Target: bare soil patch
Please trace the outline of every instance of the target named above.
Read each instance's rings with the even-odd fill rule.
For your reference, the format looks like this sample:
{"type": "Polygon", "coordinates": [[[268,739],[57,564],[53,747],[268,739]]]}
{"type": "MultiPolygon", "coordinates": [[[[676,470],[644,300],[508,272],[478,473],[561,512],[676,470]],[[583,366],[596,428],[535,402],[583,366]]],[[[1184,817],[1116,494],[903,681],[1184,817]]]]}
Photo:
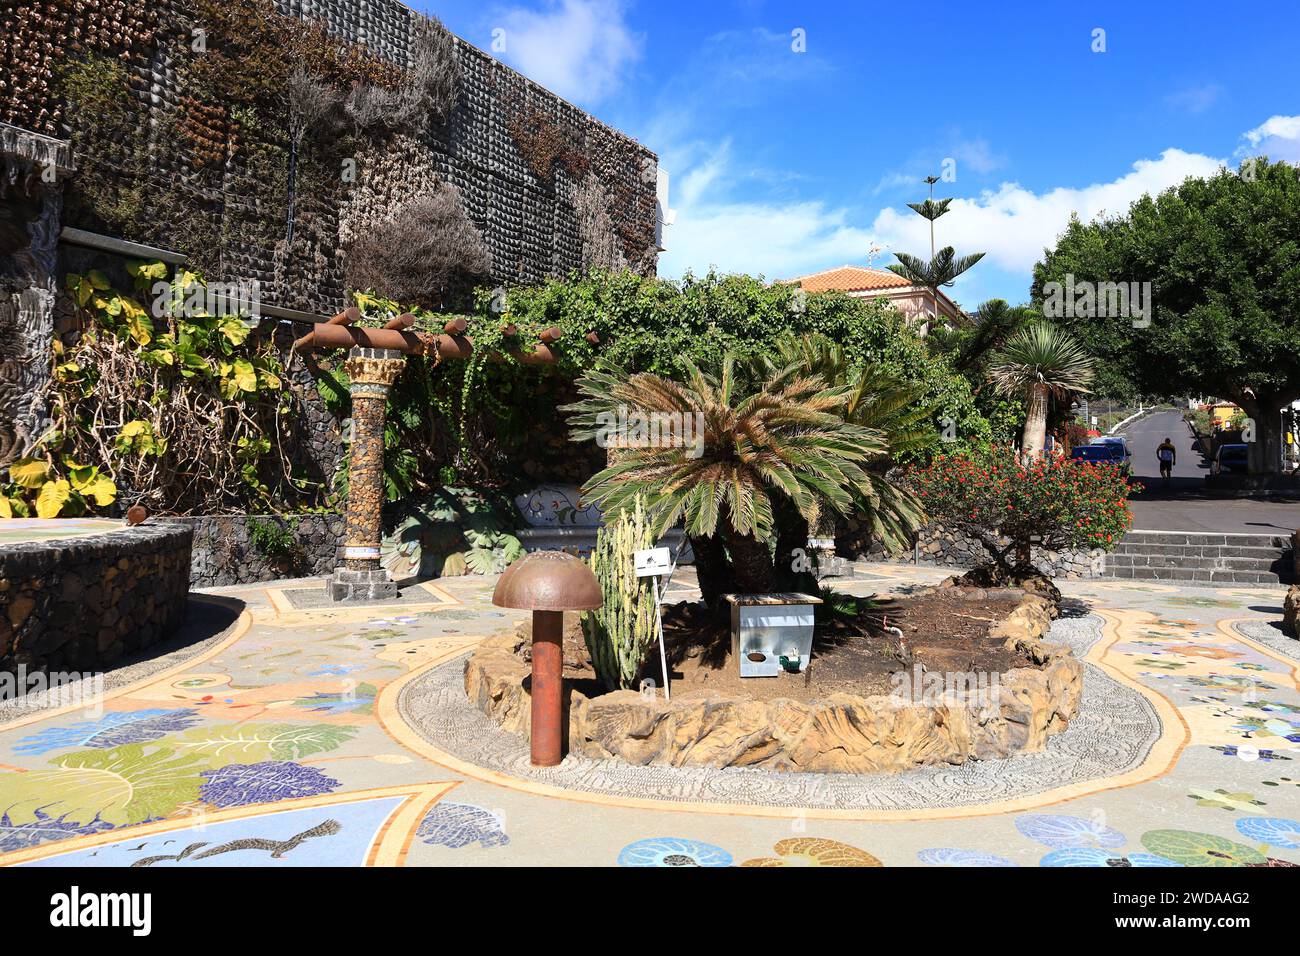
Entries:
{"type": "MultiPolygon", "coordinates": [[[[1004,640],[988,637],[989,629],[1008,615],[1025,594],[1020,588],[985,589],[956,587],[937,589],[909,597],[879,601],[858,599],[856,613],[845,615],[826,614],[816,627],[811,660],[804,672],[765,678],[741,678],[731,651],[729,627],[710,619],[702,605],[682,603],[664,609],[665,634],[674,702],[716,693],[762,700],[785,698],[809,702],[836,692],[865,696],[890,693],[895,687],[891,676],[919,665],[925,670],[942,673],[1004,673],[1012,669],[1040,667],[1025,652],[1006,649],[1004,640]]],[[[564,637],[565,678],[580,692],[594,699],[604,693],[591,665],[577,615],[566,615],[564,637]]],[[[657,644],[641,672],[661,684],[657,644]]]]}

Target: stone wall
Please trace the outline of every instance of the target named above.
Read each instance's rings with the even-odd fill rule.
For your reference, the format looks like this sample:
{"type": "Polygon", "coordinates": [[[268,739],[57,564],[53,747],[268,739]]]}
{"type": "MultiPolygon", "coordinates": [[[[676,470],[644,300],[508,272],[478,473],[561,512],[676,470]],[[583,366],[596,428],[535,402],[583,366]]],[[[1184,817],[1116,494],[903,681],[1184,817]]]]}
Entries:
{"type": "MultiPolygon", "coordinates": [[[[965,568],[970,568],[986,559],[986,551],[979,542],[960,532],[955,532],[934,524],[918,532],[915,555],[919,563],[965,568]]],[[[1080,550],[1053,550],[1036,547],[1031,550],[1031,562],[1049,578],[1077,579],[1103,576],[1105,553],[1102,549],[1080,550]]],[[[1009,543],[1007,539],[999,539],[1002,546],[1009,543]]]]}
{"type": "Polygon", "coordinates": [[[333,571],[337,562],[337,548],[343,537],[344,518],[336,514],[305,514],[288,518],[272,515],[238,516],[214,516],[168,519],[193,529],[193,554],[190,566],[190,584],[194,587],[215,587],[303,576],[323,576],[333,571]],[[264,535],[262,545],[257,544],[254,528],[279,528],[282,534],[264,535]],[[277,544],[286,540],[291,543],[284,549],[277,544]],[[265,543],[268,537],[277,542],[270,547],[265,543]]]}
{"type": "Polygon", "coordinates": [[[62,178],[70,172],[71,152],[68,143],[0,123],[0,467],[10,464],[45,427],[44,391],[50,372],[49,349],[54,327],[54,307],[56,299],[57,243],[62,205],[62,178]]]}
{"type": "Polygon", "coordinates": [[[9,544],[0,549],[0,672],[18,668],[88,671],[164,640],[184,621],[188,591],[192,536],[189,528],[167,523],[151,524],[80,537],[9,544]]]}
{"type": "MultiPolygon", "coordinates": [[[[987,559],[985,550],[979,542],[967,535],[932,524],[921,529],[917,534],[914,548],[894,553],[887,552],[876,542],[869,541],[866,532],[854,531],[847,535],[848,550],[869,560],[914,560],[919,563],[958,568],[971,568],[987,559]]],[[[1101,577],[1104,573],[1106,552],[1101,549],[1079,550],[1053,550],[1036,547],[1031,550],[1032,563],[1048,577],[1070,579],[1101,577]]],[[[1004,546],[1010,542],[1003,537],[1000,541],[1004,546]]]]}

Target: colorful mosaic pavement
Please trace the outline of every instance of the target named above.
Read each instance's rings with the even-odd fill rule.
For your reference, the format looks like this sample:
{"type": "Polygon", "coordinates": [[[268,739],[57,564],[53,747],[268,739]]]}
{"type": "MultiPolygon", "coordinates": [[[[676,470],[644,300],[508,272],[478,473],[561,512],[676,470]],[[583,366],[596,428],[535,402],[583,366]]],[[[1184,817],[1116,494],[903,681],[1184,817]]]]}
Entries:
{"type": "Polygon", "coordinates": [[[10,544],[71,538],[120,530],[126,525],[123,521],[91,518],[67,519],[11,518],[0,522],[0,544],[10,544]]]}
{"type": "MultiPolygon", "coordinates": [[[[700,798],[691,771],[658,768],[654,792],[629,790],[613,772],[602,787],[571,787],[563,775],[541,779],[522,763],[484,766],[451,751],[451,737],[416,723],[403,701],[516,616],[490,606],[491,581],[462,577],[411,588],[399,605],[359,608],[321,607],[300,592],[312,582],[224,590],[247,606],[232,630],[188,659],[110,688],[94,707],[45,711],[0,724],[0,864],[140,866],[482,865],[763,866],[1287,866],[1300,864],[1300,646],[1275,631],[1284,589],[1193,590],[1116,582],[1078,582],[1063,588],[1081,612],[1058,626],[1075,629],[1089,667],[1150,715],[1141,725],[1151,738],[1122,760],[1112,759],[1106,741],[1128,732],[1103,705],[1075,761],[1093,766],[1035,790],[974,792],[980,776],[968,767],[928,773],[934,806],[833,797],[894,792],[908,783],[871,776],[840,776],[830,798],[773,800],[781,775],[749,771],[726,802],[700,798]]],[[[859,593],[907,590],[939,579],[941,571],[903,565],[861,565],[841,587],[859,593]]],[[[455,684],[443,682],[441,706],[457,706],[455,684]]]]}

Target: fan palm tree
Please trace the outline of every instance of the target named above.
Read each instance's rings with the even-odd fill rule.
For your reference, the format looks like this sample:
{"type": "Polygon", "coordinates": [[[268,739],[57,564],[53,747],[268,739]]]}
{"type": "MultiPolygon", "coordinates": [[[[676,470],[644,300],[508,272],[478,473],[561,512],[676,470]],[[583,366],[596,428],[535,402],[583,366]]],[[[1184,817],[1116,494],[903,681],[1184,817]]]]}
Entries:
{"type": "MultiPolygon", "coordinates": [[[[629,507],[642,495],[658,535],[682,520],[699,556],[719,556],[723,546],[732,589],[746,594],[771,591],[776,577],[772,553],[778,507],[790,506],[806,520],[813,520],[822,508],[848,514],[858,500],[872,494],[872,481],[863,464],[883,454],[887,446],[883,432],[846,421],[843,412],[853,392],[849,385],[831,386],[821,377],[790,366],[770,369],[750,387],[730,354],[715,375],[690,364],[684,383],[651,374],[597,368],[576,382],[583,399],[562,409],[571,415],[573,441],[596,439],[619,417],[658,415],[661,422],[680,421],[702,429],[696,441],[625,442],[611,465],[591,478],[583,488],[584,497],[610,511],[629,507]]],[[[705,601],[716,606],[717,585],[700,574],[705,601]]]]}
{"type": "Polygon", "coordinates": [[[1022,441],[1022,456],[1027,461],[1042,457],[1045,442],[1048,406],[1051,399],[1067,400],[1072,394],[1086,394],[1093,377],[1093,362],[1085,351],[1065,331],[1046,323],[1036,323],[1016,333],[993,359],[988,374],[990,380],[1001,394],[1022,399],[1027,405],[1022,441]]]}

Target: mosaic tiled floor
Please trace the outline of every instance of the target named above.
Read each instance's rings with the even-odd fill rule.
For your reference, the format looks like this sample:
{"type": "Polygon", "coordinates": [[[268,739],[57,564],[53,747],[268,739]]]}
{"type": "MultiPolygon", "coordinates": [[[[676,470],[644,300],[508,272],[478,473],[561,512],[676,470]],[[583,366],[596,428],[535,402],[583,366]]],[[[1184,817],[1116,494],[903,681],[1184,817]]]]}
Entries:
{"type": "Polygon", "coordinates": [[[0,544],[9,544],[77,537],[122,529],[126,525],[122,521],[90,518],[80,519],[67,519],[12,518],[0,520],[0,544]]]}
{"type": "MultiPolygon", "coordinates": [[[[1169,585],[1079,582],[1063,589],[1082,604],[1080,617],[1059,622],[1057,635],[1086,655],[1089,711],[1044,753],[993,764],[919,771],[894,777],[699,773],[661,768],[650,771],[654,786],[638,785],[633,768],[584,765],[576,759],[542,775],[527,767],[525,749],[465,709],[456,664],[476,642],[516,618],[490,605],[490,580],[443,579],[394,605],[364,608],[319,607],[285,594],[312,581],[223,591],[246,602],[246,611],[227,635],[173,666],[111,684],[96,708],[28,714],[0,725],[0,864],[141,866],[450,865],[1036,865],[1059,866],[1294,865],[1300,862],[1300,694],[1294,651],[1268,622],[1279,617],[1283,588],[1184,591],[1169,585]]],[[[908,589],[940,579],[942,571],[903,565],[863,565],[843,587],[856,593],[908,589]]]]}

